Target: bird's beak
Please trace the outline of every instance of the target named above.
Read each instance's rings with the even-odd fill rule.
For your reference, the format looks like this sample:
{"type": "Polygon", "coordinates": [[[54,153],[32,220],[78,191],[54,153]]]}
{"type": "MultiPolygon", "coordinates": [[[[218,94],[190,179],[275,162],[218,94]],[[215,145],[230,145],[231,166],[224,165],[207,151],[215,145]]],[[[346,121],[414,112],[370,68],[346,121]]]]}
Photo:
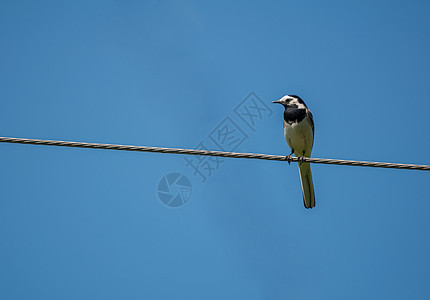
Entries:
{"type": "Polygon", "coordinates": [[[281,101],[279,100],[275,100],[277,101],[272,101],[272,103],[281,103],[281,101]]]}

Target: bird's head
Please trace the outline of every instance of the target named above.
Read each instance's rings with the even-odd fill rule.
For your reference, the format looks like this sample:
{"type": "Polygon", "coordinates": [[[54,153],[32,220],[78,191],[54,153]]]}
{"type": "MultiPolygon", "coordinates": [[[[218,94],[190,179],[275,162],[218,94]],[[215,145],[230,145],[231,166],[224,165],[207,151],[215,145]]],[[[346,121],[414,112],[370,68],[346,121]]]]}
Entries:
{"type": "Polygon", "coordinates": [[[304,102],[299,96],[295,95],[285,95],[281,99],[271,102],[273,103],[277,103],[281,104],[285,107],[289,106],[290,107],[305,108],[306,106],[304,102]]]}

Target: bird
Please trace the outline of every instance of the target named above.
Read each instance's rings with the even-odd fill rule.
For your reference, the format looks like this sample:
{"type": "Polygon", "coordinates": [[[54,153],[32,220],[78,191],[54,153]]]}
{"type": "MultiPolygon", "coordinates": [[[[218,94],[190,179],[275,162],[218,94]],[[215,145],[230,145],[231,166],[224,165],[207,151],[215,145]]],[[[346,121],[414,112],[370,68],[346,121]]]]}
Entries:
{"type": "MultiPolygon", "coordinates": [[[[288,161],[293,153],[298,158],[310,157],[312,151],[314,139],[314,120],[311,112],[302,99],[296,95],[285,95],[280,99],[272,102],[274,103],[278,103],[283,105],[285,109],[283,117],[284,135],[288,145],[291,149],[291,153],[285,157],[288,161]]],[[[315,207],[315,195],[311,171],[310,163],[301,161],[298,164],[300,176],[303,195],[303,199],[305,208],[310,208],[315,207]]]]}

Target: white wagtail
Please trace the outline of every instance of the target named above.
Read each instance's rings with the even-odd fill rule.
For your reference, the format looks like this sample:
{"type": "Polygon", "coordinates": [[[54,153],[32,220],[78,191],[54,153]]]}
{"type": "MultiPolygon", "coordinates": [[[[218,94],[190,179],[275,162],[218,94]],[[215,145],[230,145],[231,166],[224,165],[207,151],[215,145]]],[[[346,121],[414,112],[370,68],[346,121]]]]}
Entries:
{"type": "MultiPolygon", "coordinates": [[[[292,151],[285,159],[289,159],[293,153],[297,157],[310,157],[313,145],[314,135],[314,123],[312,114],[304,102],[299,96],[293,95],[286,95],[279,100],[272,102],[282,104],[285,108],[283,120],[285,138],[292,151]]],[[[305,208],[311,208],[315,206],[315,197],[311,171],[310,164],[305,162],[301,162],[298,164],[303,194],[304,204],[305,208]]]]}

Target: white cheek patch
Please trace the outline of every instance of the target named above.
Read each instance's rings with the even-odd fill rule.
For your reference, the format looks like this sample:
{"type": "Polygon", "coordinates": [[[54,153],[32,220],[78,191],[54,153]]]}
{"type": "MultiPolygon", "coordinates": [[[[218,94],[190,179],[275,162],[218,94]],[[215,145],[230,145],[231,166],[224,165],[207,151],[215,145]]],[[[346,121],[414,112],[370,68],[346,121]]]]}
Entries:
{"type": "Polygon", "coordinates": [[[290,102],[291,105],[295,105],[298,107],[296,108],[303,109],[307,107],[301,103],[299,103],[299,101],[295,98],[289,98],[292,99],[290,102]]]}

